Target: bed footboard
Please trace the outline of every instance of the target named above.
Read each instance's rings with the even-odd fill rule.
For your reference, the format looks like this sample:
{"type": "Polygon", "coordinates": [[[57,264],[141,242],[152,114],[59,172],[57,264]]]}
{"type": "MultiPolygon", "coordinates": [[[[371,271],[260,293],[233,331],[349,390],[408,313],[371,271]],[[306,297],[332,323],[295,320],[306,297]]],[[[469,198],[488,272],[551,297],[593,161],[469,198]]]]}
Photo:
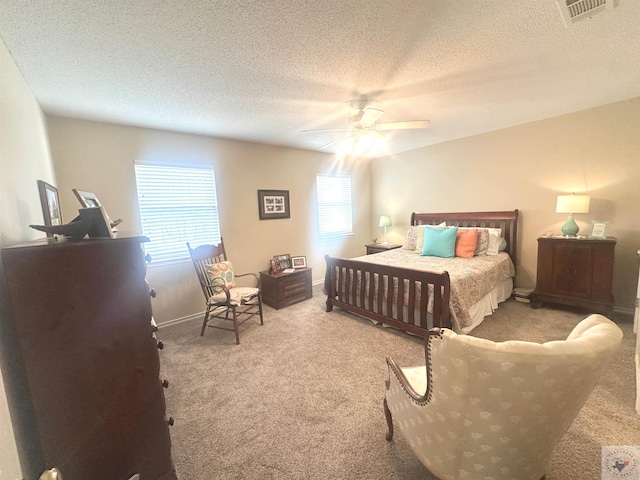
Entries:
{"type": "Polygon", "coordinates": [[[435,327],[451,328],[449,305],[450,297],[450,281],[448,272],[437,273],[420,271],[404,268],[333,257],[325,254],[326,268],[325,280],[326,306],[327,313],[335,306],[364,317],[422,337],[427,337],[429,329],[435,327]]]}

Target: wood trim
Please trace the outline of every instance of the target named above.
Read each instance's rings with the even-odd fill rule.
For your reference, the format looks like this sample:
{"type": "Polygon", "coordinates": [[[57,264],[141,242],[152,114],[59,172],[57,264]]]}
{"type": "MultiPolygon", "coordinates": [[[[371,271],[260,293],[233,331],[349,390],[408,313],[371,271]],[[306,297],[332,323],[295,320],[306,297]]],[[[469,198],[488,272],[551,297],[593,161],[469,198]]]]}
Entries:
{"type": "Polygon", "coordinates": [[[506,251],[510,256],[515,267],[517,268],[518,236],[518,231],[519,209],[509,211],[479,212],[430,213],[411,213],[411,225],[429,225],[438,224],[444,221],[449,225],[465,227],[501,228],[505,239],[507,243],[506,251]]]}

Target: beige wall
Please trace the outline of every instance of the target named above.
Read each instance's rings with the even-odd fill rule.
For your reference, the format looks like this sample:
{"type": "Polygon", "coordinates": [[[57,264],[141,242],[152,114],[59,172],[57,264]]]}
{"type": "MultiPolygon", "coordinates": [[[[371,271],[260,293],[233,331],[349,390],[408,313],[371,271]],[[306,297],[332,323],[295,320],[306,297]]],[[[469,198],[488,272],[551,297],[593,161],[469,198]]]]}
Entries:
{"type": "MultiPolygon", "coordinates": [[[[213,165],[215,169],[221,228],[228,254],[239,272],[264,270],[268,268],[268,259],[277,254],[305,255],[309,266],[313,267],[313,281],[320,281],[324,273],[324,254],[351,256],[363,254],[370,237],[370,195],[369,162],[337,161],[334,156],[321,153],[193,135],[49,116],[48,124],[52,155],[58,180],[63,217],[69,219],[76,215],[79,205],[72,192],[73,188],[94,192],[112,218],[123,218],[120,231],[141,232],[137,203],[133,162],[135,158],[141,160],[213,165]],[[315,177],[317,173],[352,173],[355,236],[331,242],[318,242],[315,197],[315,177]],[[281,189],[290,191],[291,218],[260,221],[258,217],[257,189],[281,189]]],[[[160,266],[151,264],[148,273],[149,282],[159,293],[153,302],[155,319],[160,323],[189,316],[204,311],[204,300],[190,262],[160,266]]]]}
{"type": "MultiPolygon", "coordinates": [[[[0,248],[39,237],[43,234],[28,227],[29,224],[43,224],[43,216],[38,194],[37,179],[56,185],[49,154],[44,120],[41,109],[2,41],[0,39],[0,248]]],[[[0,479],[14,480],[22,478],[5,393],[3,378],[8,384],[10,375],[9,364],[11,360],[0,354],[2,370],[0,377],[0,479]]],[[[0,319],[4,319],[8,301],[0,294],[0,319]]],[[[0,262],[0,292],[6,291],[2,282],[4,275],[0,262]]]]}
{"type": "Polygon", "coordinates": [[[640,97],[631,100],[498,131],[445,143],[375,160],[371,167],[372,187],[371,227],[375,231],[379,214],[390,214],[394,225],[389,231],[389,241],[401,242],[412,211],[426,212],[485,211],[519,209],[521,213],[519,229],[520,242],[516,284],[523,287],[535,287],[537,252],[537,238],[548,230],[558,233],[568,215],[555,213],[556,196],[561,193],[587,193],[591,195],[590,213],[575,215],[581,234],[588,234],[591,220],[609,220],[608,234],[617,237],[613,290],[617,309],[633,311],[639,261],[635,252],[640,246],[640,167],[640,97]]]}

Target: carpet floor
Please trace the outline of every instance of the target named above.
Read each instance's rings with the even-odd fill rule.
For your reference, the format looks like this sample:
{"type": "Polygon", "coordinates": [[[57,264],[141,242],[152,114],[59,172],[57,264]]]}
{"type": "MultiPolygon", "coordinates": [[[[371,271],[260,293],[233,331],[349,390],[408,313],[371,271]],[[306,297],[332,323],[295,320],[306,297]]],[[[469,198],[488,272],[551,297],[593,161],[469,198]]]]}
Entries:
{"type": "MultiPolygon", "coordinates": [[[[235,345],[233,333],[210,328],[200,337],[200,319],[162,327],[157,334],[166,346],[161,353],[161,375],[171,383],[166,392],[167,413],[176,421],[171,430],[174,460],[179,480],[250,479],[435,479],[412,453],[401,432],[397,429],[392,442],[384,440],[387,429],[382,407],[387,369],[384,357],[393,356],[401,366],[424,365],[424,351],[420,339],[334,309],[327,314],[320,286],[314,286],[314,298],[281,310],[264,307],[264,327],[252,319],[240,328],[240,345],[235,345]]],[[[640,416],[635,411],[634,336],[630,317],[613,318],[624,331],[623,343],[580,413],[555,450],[547,472],[546,480],[601,479],[601,447],[605,445],[640,445],[640,416]]],[[[551,308],[531,309],[528,305],[509,299],[470,334],[500,342],[511,339],[541,342],[565,338],[586,313],[551,308]]]]}

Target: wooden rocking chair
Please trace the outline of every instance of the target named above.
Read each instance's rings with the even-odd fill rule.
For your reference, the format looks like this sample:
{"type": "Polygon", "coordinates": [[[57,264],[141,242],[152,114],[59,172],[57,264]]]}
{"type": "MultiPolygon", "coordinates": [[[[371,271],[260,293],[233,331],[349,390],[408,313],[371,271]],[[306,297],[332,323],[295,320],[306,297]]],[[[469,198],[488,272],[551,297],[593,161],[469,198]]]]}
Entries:
{"type": "Polygon", "coordinates": [[[254,316],[259,316],[261,325],[263,325],[262,298],[259,276],[255,273],[235,274],[232,263],[228,261],[222,237],[219,245],[202,245],[192,250],[191,245],[187,242],[188,249],[206,300],[206,311],[201,331],[203,337],[206,327],[221,329],[235,332],[236,344],[239,344],[239,326],[254,316]],[[247,276],[253,276],[256,281],[256,287],[237,286],[234,279],[247,276]],[[233,329],[223,325],[230,320],[233,324],[233,329]],[[211,322],[216,319],[223,319],[223,324],[211,322]]]}

